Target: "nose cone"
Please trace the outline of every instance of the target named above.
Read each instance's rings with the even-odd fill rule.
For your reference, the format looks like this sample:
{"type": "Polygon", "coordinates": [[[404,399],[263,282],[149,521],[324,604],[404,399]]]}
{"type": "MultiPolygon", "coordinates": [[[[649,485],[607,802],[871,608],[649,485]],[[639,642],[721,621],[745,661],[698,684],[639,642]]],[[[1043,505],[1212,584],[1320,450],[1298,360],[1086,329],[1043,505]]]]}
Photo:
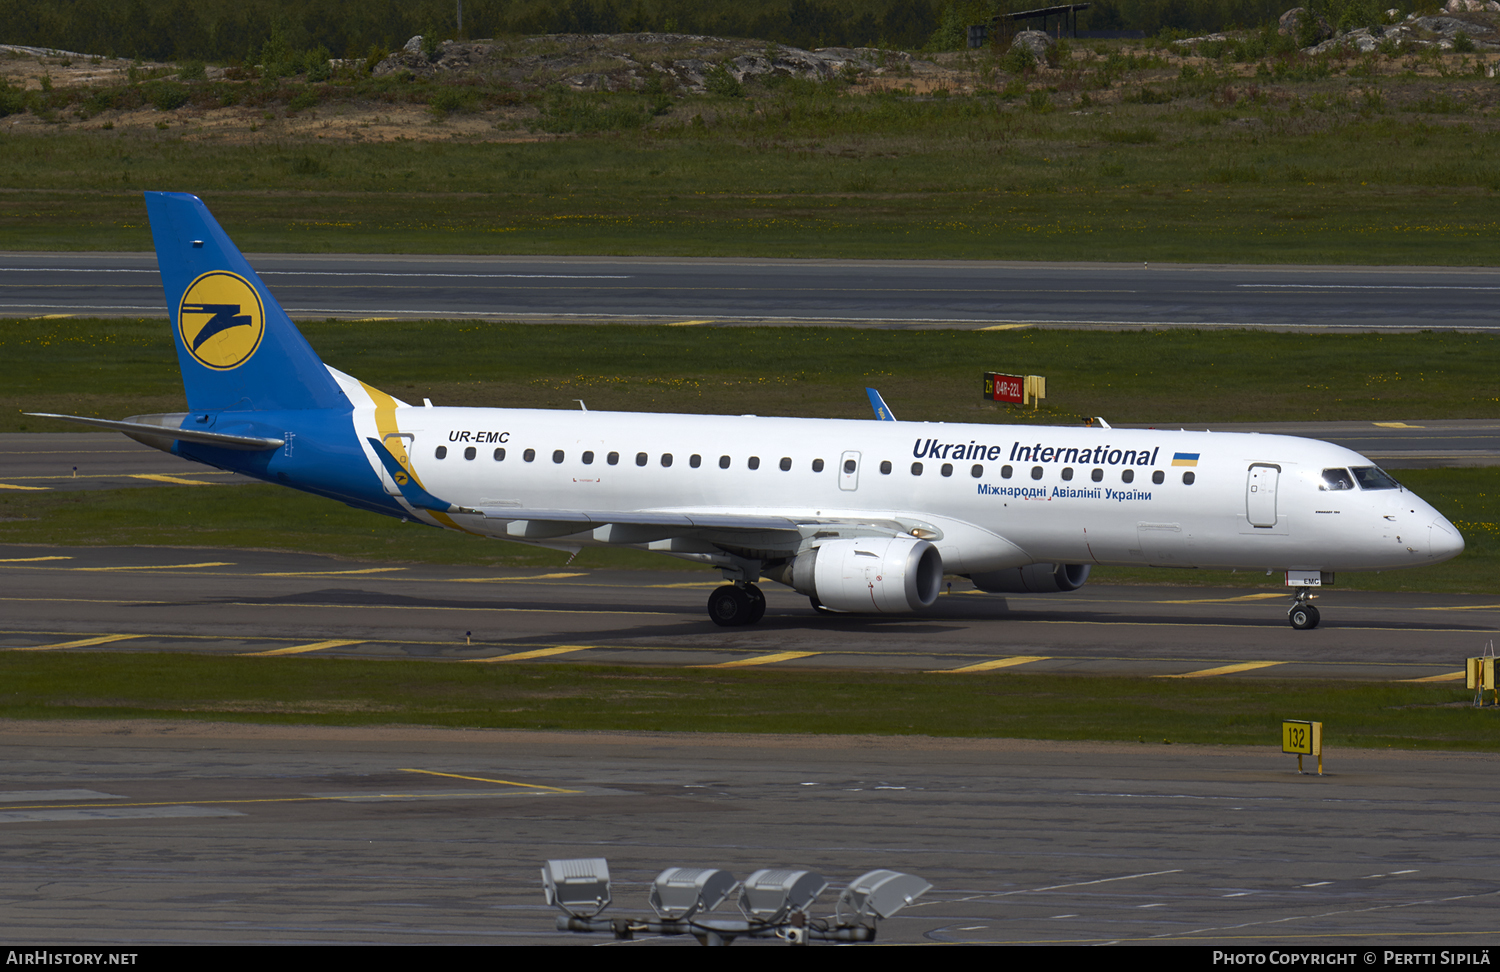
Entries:
{"type": "Polygon", "coordinates": [[[1429,527],[1430,555],[1434,561],[1442,561],[1451,559],[1462,553],[1465,548],[1464,539],[1454,525],[1441,516],[1437,516],[1429,527]]]}

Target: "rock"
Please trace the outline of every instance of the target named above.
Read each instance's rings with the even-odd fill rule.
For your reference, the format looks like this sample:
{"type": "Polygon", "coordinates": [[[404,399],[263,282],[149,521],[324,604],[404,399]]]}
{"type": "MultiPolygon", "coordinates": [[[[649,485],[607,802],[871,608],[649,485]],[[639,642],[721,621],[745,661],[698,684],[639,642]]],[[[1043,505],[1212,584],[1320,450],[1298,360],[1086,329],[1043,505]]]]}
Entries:
{"type": "Polygon", "coordinates": [[[1049,49],[1055,45],[1055,41],[1043,31],[1031,30],[1024,30],[1016,33],[1011,45],[1011,49],[1021,48],[1027,50],[1041,63],[1045,63],[1049,49]]]}
{"type": "Polygon", "coordinates": [[[423,36],[419,34],[412,37],[403,45],[402,51],[406,53],[421,53],[423,36]]]}
{"type": "Polygon", "coordinates": [[[1285,12],[1278,20],[1278,33],[1285,36],[1301,36],[1304,19],[1309,16],[1313,16],[1313,43],[1317,44],[1332,38],[1336,32],[1330,23],[1320,15],[1309,15],[1305,7],[1296,7],[1285,12]]]}

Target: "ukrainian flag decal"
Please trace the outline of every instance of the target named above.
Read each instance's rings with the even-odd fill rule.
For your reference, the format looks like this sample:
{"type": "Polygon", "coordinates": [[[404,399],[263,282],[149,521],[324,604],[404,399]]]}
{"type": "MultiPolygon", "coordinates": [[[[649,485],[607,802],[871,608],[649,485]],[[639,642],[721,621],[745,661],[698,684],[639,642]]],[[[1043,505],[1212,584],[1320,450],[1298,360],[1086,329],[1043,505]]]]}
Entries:
{"type": "Polygon", "coordinates": [[[259,294],[245,278],[227,271],[217,270],[201,274],[186,289],[179,306],[178,325],[183,345],[198,362],[213,370],[229,370],[240,366],[254,354],[261,342],[265,329],[265,315],[259,294]]]}
{"type": "Polygon", "coordinates": [[[1197,466],[1200,453],[1182,453],[1174,453],[1172,462],[1172,466],[1197,466]]]}

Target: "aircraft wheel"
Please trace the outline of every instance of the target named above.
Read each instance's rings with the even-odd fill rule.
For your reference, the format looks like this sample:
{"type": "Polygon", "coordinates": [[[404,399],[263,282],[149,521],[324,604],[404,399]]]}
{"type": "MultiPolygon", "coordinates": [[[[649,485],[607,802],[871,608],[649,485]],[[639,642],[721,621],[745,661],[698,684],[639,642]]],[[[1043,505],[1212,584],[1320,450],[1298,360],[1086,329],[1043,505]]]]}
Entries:
{"type": "Polygon", "coordinates": [[[708,602],[708,613],[714,623],[721,626],[740,626],[749,623],[752,615],[753,605],[750,595],[735,585],[725,585],[711,592],[708,602]]]}
{"type": "Polygon", "coordinates": [[[764,616],[766,609],[766,599],[764,594],[756,585],[750,584],[743,589],[749,597],[751,607],[749,616],[745,624],[754,624],[759,622],[764,616]]]}
{"type": "Polygon", "coordinates": [[[1310,605],[1296,605],[1289,613],[1289,620],[1293,628],[1299,630],[1309,630],[1315,628],[1319,624],[1320,618],[1318,610],[1310,605]]]}

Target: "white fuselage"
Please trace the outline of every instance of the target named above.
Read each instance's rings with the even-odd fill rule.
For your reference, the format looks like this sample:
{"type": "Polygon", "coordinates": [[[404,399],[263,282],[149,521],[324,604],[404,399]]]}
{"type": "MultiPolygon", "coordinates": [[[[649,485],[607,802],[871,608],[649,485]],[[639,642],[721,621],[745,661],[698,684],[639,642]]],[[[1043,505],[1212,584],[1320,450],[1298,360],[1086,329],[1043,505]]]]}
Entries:
{"type": "MultiPolygon", "coordinates": [[[[1379,570],[1435,563],[1461,553],[1464,541],[1452,525],[1408,488],[1330,484],[1324,470],[1366,469],[1375,464],[1348,449],[1315,440],[1260,434],[604,412],[427,407],[399,407],[394,414],[414,471],[427,491],[460,507],[771,514],[797,519],[882,516],[934,525],[944,566],[949,573],[984,572],[1040,562],[1242,569],[1379,570]]],[[[474,532],[505,537],[504,525],[455,514],[455,523],[474,532]]],[[[377,435],[373,410],[356,409],[355,426],[361,437],[377,435]]],[[[567,542],[593,542],[592,534],[582,531],[567,542]]]]}

